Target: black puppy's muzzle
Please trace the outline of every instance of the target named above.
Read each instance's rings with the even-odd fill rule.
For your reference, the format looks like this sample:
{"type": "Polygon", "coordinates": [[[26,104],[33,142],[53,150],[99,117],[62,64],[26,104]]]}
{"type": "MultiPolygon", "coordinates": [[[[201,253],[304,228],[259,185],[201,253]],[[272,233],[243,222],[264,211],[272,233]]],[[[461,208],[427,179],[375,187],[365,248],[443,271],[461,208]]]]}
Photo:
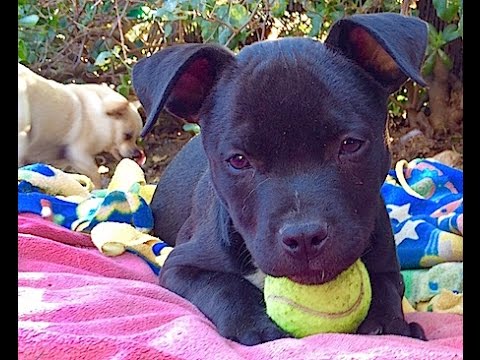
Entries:
{"type": "Polygon", "coordinates": [[[287,223],[282,226],[279,231],[279,240],[285,253],[295,258],[295,259],[308,261],[318,256],[322,251],[323,246],[328,235],[328,227],[326,223],[318,221],[317,222],[301,223],[287,223]]]}

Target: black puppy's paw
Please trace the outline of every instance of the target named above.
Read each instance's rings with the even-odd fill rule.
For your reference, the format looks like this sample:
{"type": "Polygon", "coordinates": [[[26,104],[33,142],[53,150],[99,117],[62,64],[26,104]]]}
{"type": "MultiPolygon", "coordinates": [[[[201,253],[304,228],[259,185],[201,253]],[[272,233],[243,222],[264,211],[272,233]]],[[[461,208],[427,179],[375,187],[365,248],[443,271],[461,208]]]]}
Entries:
{"type": "Polygon", "coordinates": [[[373,318],[367,318],[360,326],[357,331],[358,334],[381,335],[388,335],[388,334],[405,336],[415,338],[422,340],[427,340],[426,336],[423,329],[419,324],[414,322],[408,323],[403,319],[399,318],[391,319],[391,320],[379,318],[371,317],[373,318]]]}
{"type": "Polygon", "coordinates": [[[219,327],[218,330],[221,335],[229,339],[248,346],[255,345],[266,342],[275,340],[277,339],[291,337],[287,333],[282,330],[267,317],[260,319],[258,319],[254,322],[241,321],[238,323],[231,323],[225,326],[219,327]]]}

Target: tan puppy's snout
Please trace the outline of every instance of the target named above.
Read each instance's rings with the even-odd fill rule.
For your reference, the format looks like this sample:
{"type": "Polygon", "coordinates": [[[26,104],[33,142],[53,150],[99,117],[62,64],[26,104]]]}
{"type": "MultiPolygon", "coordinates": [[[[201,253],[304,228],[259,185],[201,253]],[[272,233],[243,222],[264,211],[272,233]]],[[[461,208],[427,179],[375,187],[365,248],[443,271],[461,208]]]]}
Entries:
{"type": "Polygon", "coordinates": [[[146,162],[146,156],[145,151],[139,148],[135,148],[132,152],[131,158],[139,165],[141,166],[142,165],[146,162]]]}

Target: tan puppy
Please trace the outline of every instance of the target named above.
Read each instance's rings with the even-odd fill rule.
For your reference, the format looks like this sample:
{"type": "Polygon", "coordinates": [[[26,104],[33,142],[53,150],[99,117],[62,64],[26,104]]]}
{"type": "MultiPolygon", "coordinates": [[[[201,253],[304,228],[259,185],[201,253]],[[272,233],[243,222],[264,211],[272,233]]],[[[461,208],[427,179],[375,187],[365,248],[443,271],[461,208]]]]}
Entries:
{"type": "Polygon", "coordinates": [[[105,151],[111,153],[117,160],[126,157],[133,158],[141,164],[144,160],[144,153],[136,145],[142,126],[142,120],[135,107],[122,96],[105,84],[63,84],[44,78],[18,63],[18,166],[36,162],[43,162],[58,166],[70,165],[77,171],[90,177],[96,187],[100,187],[101,182],[94,156],[105,151]]]}

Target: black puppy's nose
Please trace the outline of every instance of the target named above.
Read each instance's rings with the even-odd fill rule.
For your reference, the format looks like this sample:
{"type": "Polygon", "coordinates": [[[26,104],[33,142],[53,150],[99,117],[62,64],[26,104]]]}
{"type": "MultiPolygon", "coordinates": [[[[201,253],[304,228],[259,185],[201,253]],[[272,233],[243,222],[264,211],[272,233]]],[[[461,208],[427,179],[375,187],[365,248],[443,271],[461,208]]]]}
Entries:
{"type": "Polygon", "coordinates": [[[298,258],[312,258],[318,255],[326,237],[328,236],[327,223],[313,222],[311,223],[295,223],[285,224],[280,230],[280,238],[283,246],[287,253],[298,258]]]}

